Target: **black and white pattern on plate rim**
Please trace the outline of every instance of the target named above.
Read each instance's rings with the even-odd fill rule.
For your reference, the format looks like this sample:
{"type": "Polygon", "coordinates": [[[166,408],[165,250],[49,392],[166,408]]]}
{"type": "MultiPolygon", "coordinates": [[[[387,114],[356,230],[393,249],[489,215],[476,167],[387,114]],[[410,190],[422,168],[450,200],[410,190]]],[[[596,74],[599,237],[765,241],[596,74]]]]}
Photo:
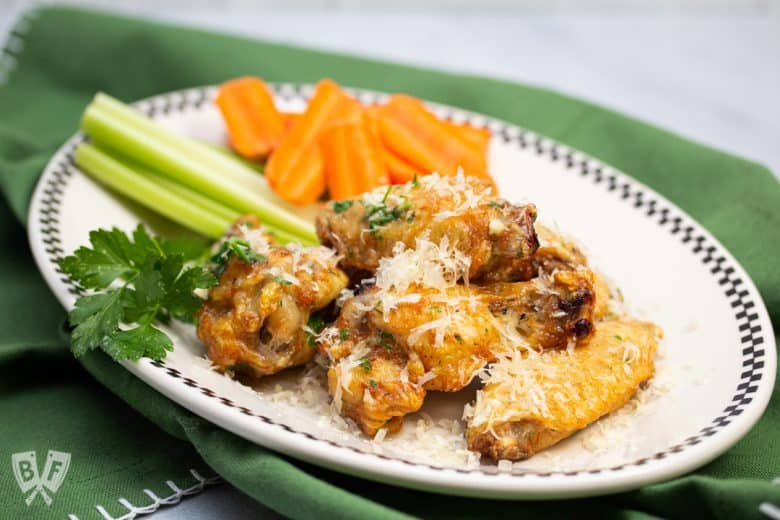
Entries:
{"type": "MultiPolygon", "coordinates": [[[[671,209],[624,175],[579,152],[505,122],[446,106],[431,104],[432,108],[440,117],[487,127],[506,144],[533,151],[537,155],[562,164],[573,174],[588,178],[628,204],[680,240],[714,277],[731,305],[740,336],[742,358],[742,371],[731,401],[718,416],[696,434],[653,455],[620,465],[587,470],[542,472],[514,469],[510,472],[500,471],[493,465],[470,469],[438,466],[367,451],[302,432],[233,402],[162,362],[151,362],[154,366],[208,397],[245,415],[255,417],[267,424],[308,439],[368,456],[436,470],[450,470],[462,473],[546,477],[554,475],[573,477],[578,475],[620,471],[630,467],[640,466],[675,455],[713,435],[731,423],[734,417],[739,416],[752,400],[764,373],[765,341],[756,306],[743,280],[735,274],[736,270],[719,246],[713,243],[691,222],[671,209]]],[[[73,153],[77,144],[86,139],[80,132],[65,144],[63,159],[43,175],[43,196],[37,222],[48,259],[59,276],[59,280],[72,295],[79,295],[84,290],[61,271],[57,262],[63,255],[59,218],[61,202],[74,171],[73,153]]],[[[215,87],[200,87],[167,93],[137,102],[134,106],[151,117],[196,109],[214,98],[215,87]]],[[[287,101],[310,98],[313,85],[274,84],[275,95],[287,101]]],[[[350,90],[363,104],[377,103],[388,95],[368,91],[350,90]]]]}

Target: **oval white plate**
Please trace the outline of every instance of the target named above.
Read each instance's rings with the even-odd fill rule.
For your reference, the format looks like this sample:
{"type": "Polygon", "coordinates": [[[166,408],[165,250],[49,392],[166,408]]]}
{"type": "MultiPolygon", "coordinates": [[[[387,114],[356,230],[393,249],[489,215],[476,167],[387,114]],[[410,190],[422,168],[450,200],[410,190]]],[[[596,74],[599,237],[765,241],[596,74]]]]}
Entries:
{"type": "MultiPolygon", "coordinates": [[[[641,396],[643,403],[633,414],[624,409],[528,461],[499,469],[494,463],[468,464],[457,421],[469,395],[430,395],[423,413],[408,418],[400,436],[377,445],[336,426],[318,410],[292,405],[285,399],[318,396],[325,391],[316,387],[309,394],[297,387],[300,371],[271,379],[257,392],[211,370],[190,327],[179,326],[170,331],[176,348],[161,364],[146,359],[124,366],[157,390],[197,414],[245,438],[302,460],[378,481],[446,493],[484,497],[533,499],[583,496],[628,490],[681,475],[714,459],[743,437],[764,411],[774,384],[776,357],[772,327],[764,305],[752,281],[728,251],[696,222],[660,195],[626,175],[555,142],[506,123],[445,106],[431,105],[441,116],[488,126],[494,134],[490,147],[490,168],[504,197],[513,200],[527,199],[537,203],[541,220],[554,223],[585,245],[593,263],[619,286],[636,315],[660,324],[666,333],[655,380],[641,396]],[[430,424],[443,448],[434,450],[416,440],[417,429],[430,424]]],[[[116,226],[129,230],[140,220],[159,232],[166,226],[148,212],[109,193],[72,166],[72,150],[84,136],[76,134],[54,156],[38,182],[29,211],[29,235],[35,259],[45,279],[66,309],[72,308],[79,289],[57,269],[56,260],[86,242],[91,228],[116,226]]],[[[223,124],[212,102],[213,86],[164,94],[138,103],[138,108],[168,126],[198,139],[225,142],[223,124]]],[[[302,110],[312,87],[289,85],[275,85],[278,104],[286,110],[302,110]]],[[[381,99],[384,94],[363,91],[355,92],[364,103],[381,99]]]]}

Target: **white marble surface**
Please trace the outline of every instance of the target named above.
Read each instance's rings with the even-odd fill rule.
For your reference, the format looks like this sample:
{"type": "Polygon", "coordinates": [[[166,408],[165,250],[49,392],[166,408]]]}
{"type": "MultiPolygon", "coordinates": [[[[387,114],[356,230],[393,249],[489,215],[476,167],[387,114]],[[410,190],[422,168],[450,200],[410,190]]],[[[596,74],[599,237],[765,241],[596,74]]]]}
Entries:
{"type": "MultiPolygon", "coordinates": [[[[479,74],[547,86],[618,110],[661,126],[695,140],[761,162],[780,174],[780,17],[766,14],[778,11],[776,2],[770,1],[770,8],[751,14],[710,14],[700,11],[669,15],[625,14],[571,15],[503,10],[450,9],[433,12],[415,10],[303,9],[291,10],[275,7],[221,11],[202,1],[188,8],[163,2],[135,4],[125,10],[154,17],[253,36],[461,72],[479,74]]],[[[225,484],[155,514],[159,519],[269,516],[273,514],[225,484]]],[[[0,34],[5,32],[22,4],[0,1],[0,34]]]]}

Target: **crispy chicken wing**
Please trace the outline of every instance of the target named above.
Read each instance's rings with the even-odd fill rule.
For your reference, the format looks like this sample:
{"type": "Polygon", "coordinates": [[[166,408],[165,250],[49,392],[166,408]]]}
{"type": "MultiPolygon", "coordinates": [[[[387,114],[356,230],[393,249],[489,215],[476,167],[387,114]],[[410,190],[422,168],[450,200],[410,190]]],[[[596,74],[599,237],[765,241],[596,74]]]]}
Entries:
{"type": "Polygon", "coordinates": [[[371,329],[359,307],[360,303],[354,299],[345,303],[340,316],[335,325],[326,329],[318,336],[318,348],[329,357],[328,386],[336,408],[341,414],[352,419],[366,435],[373,437],[381,427],[395,433],[401,426],[404,415],[420,410],[426,393],[420,381],[425,370],[418,356],[395,346],[391,337],[371,329]]]}
{"type": "Polygon", "coordinates": [[[312,312],[326,307],[347,284],[347,277],[336,265],[337,259],[331,250],[321,247],[302,248],[293,246],[282,247],[271,245],[258,229],[246,233],[247,243],[252,245],[256,256],[253,263],[234,256],[228,260],[217,286],[211,289],[207,300],[199,311],[197,333],[208,348],[208,356],[217,367],[242,371],[255,376],[273,374],[285,368],[305,363],[313,357],[314,350],[308,345],[304,328],[312,312]]]}
{"type": "Polygon", "coordinates": [[[460,391],[487,365],[511,349],[519,348],[518,341],[537,349],[564,347],[591,332],[592,298],[586,273],[563,272],[557,274],[549,286],[542,286],[536,281],[485,287],[455,285],[440,290],[413,284],[403,292],[385,292],[376,286],[369,287],[345,303],[335,327],[320,337],[319,346],[332,360],[329,376],[331,394],[343,414],[353,419],[367,434],[372,435],[380,425],[392,419],[392,428],[400,427],[402,415],[419,410],[426,391],[460,391]]]}
{"type": "Polygon", "coordinates": [[[378,266],[381,258],[391,256],[398,241],[409,247],[415,247],[417,237],[426,237],[437,244],[444,238],[472,258],[468,274],[473,280],[485,277],[491,272],[499,270],[509,276],[514,272],[528,272],[530,259],[538,245],[533,225],[536,217],[536,208],[532,205],[514,205],[495,196],[490,186],[473,177],[441,177],[435,173],[403,185],[379,188],[353,201],[332,202],[317,218],[317,231],[322,243],[335,249],[344,257],[341,263],[344,268],[373,272],[378,266]]]}
{"type": "Polygon", "coordinates": [[[644,382],[651,378],[654,372],[654,356],[661,331],[654,324],[636,321],[608,321],[597,324],[595,334],[572,352],[551,350],[536,356],[518,353],[500,360],[491,367],[491,373],[471,410],[466,413],[468,422],[466,434],[469,448],[495,459],[517,460],[526,458],[556,443],[624,405],[644,382]]]}

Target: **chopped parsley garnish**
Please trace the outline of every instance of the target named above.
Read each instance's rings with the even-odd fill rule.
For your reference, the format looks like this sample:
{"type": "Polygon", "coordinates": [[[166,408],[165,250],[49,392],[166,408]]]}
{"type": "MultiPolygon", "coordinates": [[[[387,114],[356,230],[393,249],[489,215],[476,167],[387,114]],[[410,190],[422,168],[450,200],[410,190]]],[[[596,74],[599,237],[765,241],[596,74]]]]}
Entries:
{"type": "MultiPolygon", "coordinates": [[[[369,226],[370,232],[374,235],[378,235],[378,228],[386,225],[394,221],[402,218],[407,210],[411,208],[411,204],[406,196],[401,196],[403,203],[398,206],[390,207],[386,204],[388,198],[394,186],[389,185],[381,202],[377,204],[366,205],[365,219],[369,226]]],[[[414,218],[412,213],[412,220],[414,218]]]]}
{"type": "Polygon", "coordinates": [[[71,350],[78,357],[100,346],[115,360],[136,360],[145,356],[158,361],[174,348],[171,339],[154,325],[158,322],[167,323],[173,318],[191,321],[203,301],[194,294],[195,289],[209,288],[216,284],[215,276],[199,266],[188,266],[187,263],[201,256],[205,250],[205,244],[197,240],[168,240],[150,236],[140,224],[130,236],[116,228],[109,230],[101,229],[90,232],[90,247],[82,246],[71,255],[59,260],[60,268],[83,287],[94,292],[80,297],[68,317],[71,325],[75,327],[71,337],[71,350]],[[120,328],[120,324],[131,324],[126,328],[120,328]]]}
{"type": "Polygon", "coordinates": [[[372,368],[372,365],[370,360],[365,356],[363,356],[360,360],[360,364],[359,366],[366,372],[370,372],[372,368]]]}
{"type": "Polygon", "coordinates": [[[619,341],[623,341],[623,337],[619,335],[616,335],[613,337],[619,341]]]}
{"type": "Polygon", "coordinates": [[[345,200],[341,201],[334,201],[332,204],[333,209],[336,214],[339,214],[344,212],[351,208],[354,202],[351,200],[345,200]]]}
{"type": "Polygon", "coordinates": [[[501,203],[494,201],[489,204],[489,206],[492,208],[502,208],[501,203]]]}
{"type": "Polygon", "coordinates": [[[346,328],[340,328],[339,333],[339,337],[341,342],[345,341],[348,339],[349,335],[349,330],[346,328]]]}
{"type": "Polygon", "coordinates": [[[316,337],[324,328],[326,323],[323,317],[319,313],[315,313],[310,316],[307,322],[307,331],[306,329],[307,342],[310,347],[314,348],[316,344],[316,337]]]}
{"type": "Polygon", "coordinates": [[[266,257],[255,252],[246,240],[236,237],[230,237],[223,242],[218,252],[211,257],[212,271],[217,276],[221,276],[230,257],[233,255],[248,263],[255,263],[265,261],[266,257]]]}
{"type": "Polygon", "coordinates": [[[419,185],[418,177],[417,173],[415,173],[411,184],[413,188],[419,188],[420,184],[419,185]]]}
{"type": "Polygon", "coordinates": [[[274,276],[272,280],[276,283],[280,285],[292,285],[293,282],[284,278],[280,276],[274,276]]]}
{"type": "Polygon", "coordinates": [[[370,386],[375,389],[378,387],[378,386],[375,380],[371,379],[369,381],[370,386]]]}
{"type": "Polygon", "coordinates": [[[388,187],[385,193],[381,202],[384,204],[386,201],[393,188],[393,186],[392,185],[388,185],[388,187]]]}
{"type": "Polygon", "coordinates": [[[383,347],[389,350],[394,350],[394,338],[392,334],[388,332],[384,331],[379,331],[379,339],[378,344],[383,347]]]}

